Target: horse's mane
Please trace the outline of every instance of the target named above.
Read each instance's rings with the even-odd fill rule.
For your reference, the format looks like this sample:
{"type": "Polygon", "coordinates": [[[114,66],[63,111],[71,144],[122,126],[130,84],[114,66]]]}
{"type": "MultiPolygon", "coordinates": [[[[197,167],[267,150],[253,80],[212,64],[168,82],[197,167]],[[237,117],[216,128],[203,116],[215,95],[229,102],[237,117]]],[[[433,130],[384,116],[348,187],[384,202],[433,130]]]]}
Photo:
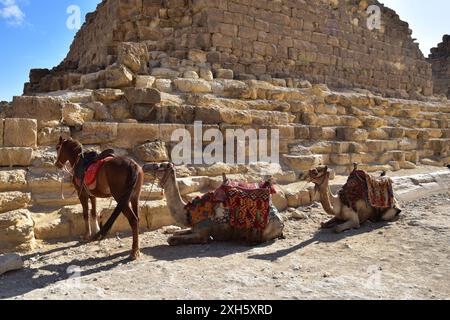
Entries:
{"type": "Polygon", "coordinates": [[[66,142],[67,146],[70,150],[82,152],[83,151],[83,147],[81,143],[79,141],[75,140],[74,140],[70,138],[66,142]]]}

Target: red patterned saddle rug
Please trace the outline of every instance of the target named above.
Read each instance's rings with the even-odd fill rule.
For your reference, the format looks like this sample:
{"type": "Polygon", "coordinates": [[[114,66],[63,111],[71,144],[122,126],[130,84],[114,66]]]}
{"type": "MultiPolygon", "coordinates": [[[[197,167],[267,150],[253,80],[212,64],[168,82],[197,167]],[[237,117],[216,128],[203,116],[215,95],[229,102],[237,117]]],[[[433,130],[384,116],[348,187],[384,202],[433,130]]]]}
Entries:
{"type": "Polygon", "coordinates": [[[187,212],[187,216],[188,224],[191,226],[197,225],[205,221],[212,220],[215,214],[215,207],[218,203],[214,196],[214,192],[210,192],[196,198],[191,202],[187,204],[185,208],[187,212]]]}
{"type": "Polygon", "coordinates": [[[108,157],[101,160],[95,162],[90,165],[87,169],[85,173],[84,179],[84,183],[90,190],[92,186],[94,188],[95,188],[97,176],[99,171],[103,166],[105,163],[115,158],[113,157],[108,157]]]}
{"type": "Polygon", "coordinates": [[[342,203],[356,211],[357,211],[356,202],[362,199],[375,208],[380,209],[386,209],[394,207],[394,197],[392,184],[392,180],[388,177],[376,178],[371,176],[364,171],[360,170],[354,170],[350,175],[346,183],[339,192],[339,196],[342,203]]]}
{"type": "Polygon", "coordinates": [[[227,220],[230,225],[238,229],[256,229],[260,230],[266,228],[269,218],[271,202],[271,195],[276,193],[275,188],[271,185],[265,182],[260,184],[254,183],[249,184],[240,182],[230,181],[215,191],[206,194],[201,197],[198,197],[186,206],[188,214],[188,221],[191,226],[207,221],[211,221],[215,216],[215,209],[218,204],[222,203],[227,213],[227,220]]]}

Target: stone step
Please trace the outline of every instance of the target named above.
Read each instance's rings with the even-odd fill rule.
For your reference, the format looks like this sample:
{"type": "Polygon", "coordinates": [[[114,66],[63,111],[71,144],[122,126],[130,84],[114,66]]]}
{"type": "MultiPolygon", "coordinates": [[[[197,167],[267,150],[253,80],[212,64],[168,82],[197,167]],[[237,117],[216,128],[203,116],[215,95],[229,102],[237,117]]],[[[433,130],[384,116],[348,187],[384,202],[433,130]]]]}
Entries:
{"type": "Polygon", "coordinates": [[[24,169],[17,169],[13,170],[5,169],[0,169],[0,192],[13,191],[24,191],[28,189],[28,184],[26,179],[27,171],[24,169]]]}
{"type": "Polygon", "coordinates": [[[322,155],[284,155],[283,158],[283,163],[290,168],[295,171],[306,171],[318,166],[322,164],[324,164],[324,159],[322,155]]]}
{"type": "Polygon", "coordinates": [[[18,191],[14,191],[12,192],[1,192],[0,195],[0,214],[3,214],[2,213],[19,209],[26,208],[31,204],[31,197],[30,193],[25,193],[18,191]]]}
{"type": "Polygon", "coordinates": [[[33,148],[25,147],[0,147],[0,167],[25,167],[31,165],[33,157],[33,148]]]}

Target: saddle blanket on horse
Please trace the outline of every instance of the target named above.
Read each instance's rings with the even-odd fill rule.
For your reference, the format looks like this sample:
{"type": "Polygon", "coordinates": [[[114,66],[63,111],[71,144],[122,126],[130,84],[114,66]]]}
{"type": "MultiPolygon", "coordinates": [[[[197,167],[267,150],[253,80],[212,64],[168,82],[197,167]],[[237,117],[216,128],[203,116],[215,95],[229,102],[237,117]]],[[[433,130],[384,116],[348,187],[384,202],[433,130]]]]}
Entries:
{"type": "Polygon", "coordinates": [[[113,157],[106,157],[106,158],[94,162],[94,163],[90,164],[85,173],[84,178],[84,184],[89,188],[93,186],[95,186],[98,173],[105,163],[115,158],[113,157]]]}
{"type": "Polygon", "coordinates": [[[392,208],[395,204],[391,179],[387,177],[376,178],[371,176],[364,171],[360,170],[354,170],[350,175],[346,183],[339,192],[339,196],[342,203],[356,211],[357,211],[356,202],[360,200],[364,200],[373,207],[379,209],[385,209],[392,208]]]}
{"type": "Polygon", "coordinates": [[[250,184],[232,181],[222,186],[214,192],[207,193],[201,197],[198,197],[186,206],[188,213],[188,221],[191,226],[201,223],[205,221],[214,219],[216,214],[215,210],[218,205],[222,204],[225,210],[226,220],[231,226],[240,229],[263,229],[267,226],[271,209],[271,195],[276,192],[273,186],[268,183],[250,184]]]}

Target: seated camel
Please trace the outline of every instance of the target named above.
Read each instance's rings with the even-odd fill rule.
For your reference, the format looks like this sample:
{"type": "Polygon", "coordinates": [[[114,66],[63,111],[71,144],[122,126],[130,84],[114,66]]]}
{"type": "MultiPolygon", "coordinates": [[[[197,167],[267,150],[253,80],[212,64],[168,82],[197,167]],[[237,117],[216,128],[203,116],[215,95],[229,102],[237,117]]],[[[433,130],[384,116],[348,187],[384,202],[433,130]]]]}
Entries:
{"type": "Polygon", "coordinates": [[[316,191],[319,192],[321,203],[325,211],[335,217],[327,222],[322,224],[322,228],[331,229],[333,227],[335,232],[340,233],[344,231],[359,228],[361,224],[368,220],[375,221],[392,221],[401,213],[401,209],[398,208],[396,200],[393,194],[392,185],[392,180],[383,173],[381,177],[377,179],[372,177],[363,171],[355,169],[351,174],[347,182],[339,192],[337,196],[332,194],[330,190],[329,183],[330,172],[326,166],[313,169],[309,171],[309,181],[315,184],[316,191]]]}
{"type": "MultiPolygon", "coordinates": [[[[246,190],[234,185],[225,177],[223,186],[214,192],[206,194],[188,204],[182,199],[177,182],[175,166],[171,163],[161,163],[157,164],[148,164],[143,167],[144,172],[153,176],[153,180],[159,180],[159,184],[164,190],[170,212],[175,221],[188,229],[177,232],[167,240],[170,245],[205,244],[211,240],[222,241],[245,241],[250,244],[267,242],[282,237],[284,226],[283,220],[271,202],[271,196],[273,188],[269,182],[252,190],[246,190]],[[247,207],[243,211],[254,215],[250,222],[240,216],[241,208],[230,209],[226,206],[229,202],[229,196],[233,197],[238,196],[240,192],[254,192],[256,200],[246,198],[242,203],[246,203],[247,207]]],[[[235,198],[239,204],[240,199],[235,198]]]]}

